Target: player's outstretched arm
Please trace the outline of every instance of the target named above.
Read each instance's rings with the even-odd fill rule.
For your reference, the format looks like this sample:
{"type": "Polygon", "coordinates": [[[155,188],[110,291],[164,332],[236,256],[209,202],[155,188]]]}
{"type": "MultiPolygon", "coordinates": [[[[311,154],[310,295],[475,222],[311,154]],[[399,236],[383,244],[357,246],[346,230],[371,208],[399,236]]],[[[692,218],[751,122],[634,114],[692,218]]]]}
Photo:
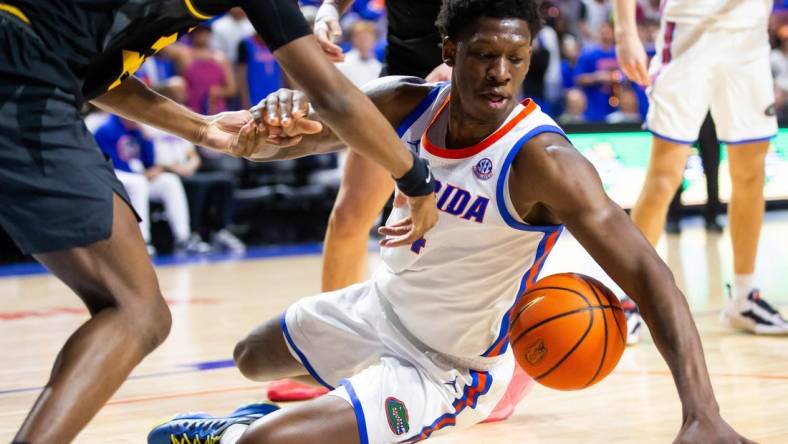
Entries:
{"type": "Polygon", "coordinates": [[[256,145],[257,138],[263,134],[249,111],[226,112],[211,116],[205,116],[194,112],[182,105],[153,91],[135,77],[130,77],[115,88],[90,102],[103,110],[137,122],[149,125],[178,136],[197,145],[239,157],[254,147],[264,148],[262,144],[256,145]]]}
{"type": "MultiPolygon", "coordinates": [[[[248,159],[255,161],[265,161],[290,159],[307,155],[338,151],[346,146],[331,129],[322,123],[320,117],[310,106],[304,92],[283,88],[272,93],[251,109],[252,116],[265,127],[259,140],[264,146],[250,145],[248,154],[241,154],[248,159]]],[[[364,93],[392,126],[397,126],[420,101],[428,94],[432,87],[419,78],[390,76],[370,82],[363,89],[364,93]]]]}
{"type": "Polygon", "coordinates": [[[637,32],[636,17],[636,0],[614,0],[616,52],[619,65],[626,75],[630,80],[643,86],[650,85],[650,79],[648,73],[646,52],[637,32]]]}
{"type": "Polygon", "coordinates": [[[609,199],[593,166],[560,135],[550,133],[537,136],[525,145],[514,163],[509,185],[514,205],[527,220],[535,215],[541,223],[563,223],[601,266],[637,303],[660,352],[670,368],[683,406],[683,426],[675,442],[688,443],[735,443],[750,442],[736,433],[721,417],[708,374],[700,339],[685,298],[675,284],[671,272],[622,209],[609,199]]]}

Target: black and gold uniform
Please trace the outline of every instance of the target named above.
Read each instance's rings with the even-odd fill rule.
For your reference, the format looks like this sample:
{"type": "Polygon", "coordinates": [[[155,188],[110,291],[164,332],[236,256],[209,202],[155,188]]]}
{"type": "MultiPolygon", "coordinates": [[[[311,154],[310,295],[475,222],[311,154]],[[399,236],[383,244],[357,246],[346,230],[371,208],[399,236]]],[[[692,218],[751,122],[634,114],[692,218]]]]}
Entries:
{"type": "Polygon", "coordinates": [[[112,221],[112,192],[128,200],[125,191],[82,121],[79,111],[84,103],[119,85],[139,68],[145,59],[175,41],[197,24],[236,6],[242,7],[259,33],[273,50],[312,32],[294,0],[0,0],[0,223],[25,253],[41,253],[86,245],[110,237],[112,221]]]}
{"type": "Polygon", "coordinates": [[[425,77],[436,67],[442,63],[441,44],[441,37],[435,24],[441,5],[441,0],[387,0],[386,5],[388,24],[387,45],[385,57],[385,65],[382,75],[403,75],[425,77]]]}

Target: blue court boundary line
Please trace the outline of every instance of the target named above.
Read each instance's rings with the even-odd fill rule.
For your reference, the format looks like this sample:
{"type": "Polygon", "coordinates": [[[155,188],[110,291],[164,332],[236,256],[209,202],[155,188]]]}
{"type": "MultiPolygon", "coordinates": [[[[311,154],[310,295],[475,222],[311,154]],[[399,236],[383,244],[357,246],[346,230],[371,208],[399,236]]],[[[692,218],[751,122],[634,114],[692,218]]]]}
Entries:
{"type": "MultiPolygon", "coordinates": [[[[230,359],[226,360],[219,360],[177,365],[178,369],[174,370],[127,376],[127,380],[147,379],[156,378],[189,373],[202,372],[235,367],[234,361],[230,359]]],[[[36,392],[43,390],[44,386],[37,386],[35,387],[25,387],[9,389],[0,389],[0,396],[19,393],[36,392]]]]}
{"type": "MultiPolygon", "coordinates": [[[[322,253],[322,243],[302,244],[259,247],[250,248],[244,254],[230,253],[213,253],[202,255],[164,256],[153,258],[153,264],[157,267],[215,263],[235,261],[253,260],[318,254],[322,253]]],[[[48,270],[37,262],[30,262],[0,266],[0,278],[49,274],[48,270]]]]}

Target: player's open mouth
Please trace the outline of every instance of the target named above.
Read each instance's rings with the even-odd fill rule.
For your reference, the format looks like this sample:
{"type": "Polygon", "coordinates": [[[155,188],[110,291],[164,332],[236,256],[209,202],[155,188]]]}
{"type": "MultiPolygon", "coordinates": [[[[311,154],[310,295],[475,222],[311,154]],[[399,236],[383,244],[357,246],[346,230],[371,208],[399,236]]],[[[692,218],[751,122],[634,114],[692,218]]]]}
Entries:
{"type": "Polygon", "coordinates": [[[501,109],[505,107],[508,101],[508,97],[499,94],[493,93],[485,93],[481,95],[487,100],[489,106],[495,109],[501,109]]]}

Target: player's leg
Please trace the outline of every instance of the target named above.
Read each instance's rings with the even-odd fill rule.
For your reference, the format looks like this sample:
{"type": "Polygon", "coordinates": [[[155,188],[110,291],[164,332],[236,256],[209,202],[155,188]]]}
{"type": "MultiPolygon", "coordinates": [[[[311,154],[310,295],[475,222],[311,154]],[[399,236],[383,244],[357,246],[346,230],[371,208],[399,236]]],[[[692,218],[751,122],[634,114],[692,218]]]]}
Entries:
{"type": "Polygon", "coordinates": [[[293,357],[286,343],[285,335],[281,327],[281,319],[277,317],[266,322],[257,327],[243,339],[237,343],[234,349],[233,356],[236,366],[243,375],[249,379],[257,381],[265,381],[288,377],[309,376],[308,372],[302,364],[293,357]]]}
{"type": "Polygon", "coordinates": [[[754,274],[758,245],[765,209],[765,204],[763,191],[765,176],[765,159],[769,146],[769,141],[747,144],[729,145],[728,150],[729,169],[732,183],[732,191],[728,209],[734,264],[734,273],[738,275],[750,275],[754,274]]]}
{"type": "Polygon", "coordinates": [[[712,103],[711,114],[716,124],[719,137],[727,146],[729,157],[729,167],[732,183],[732,193],[728,212],[734,259],[734,283],[731,293],[731,300],[723,310],[722,320],[725,324],[757,334],[788,334],[788,323],[772,306],[762,299],[754,281],[754,274],[758,243],[765,209],[763,192],[765,169],[765,160],[770,140],[777,132],[777,123],[774,113],[774,96],[769,57],[769,44],[764,28],[726,33],[731,52],[747,57],[729,59],[729,65],[719,71],[719,92],[712,103]]]}
{"type": "Polygon", "coordinates": [[[92,317],[68,339],[57,357],[49,380],[14,440],[27,443],[52,442],[70,442],[118,388],[137,364],[166,338],[171,322],[169,311],[163,299],[134,215],[127,204],[115,194],[113,209],[111,238],[83,247],[35,255],[37,259],[73,290],[86,303],[92,317]]]}
{"type": "Polygon", "coordinates": [[[356,413],[352,405],[337,396],[324,396],[313,400],[283,409],[259,419],[248,427],[240,426],[235,430],[229,429],[222,437],[220,444],[310,444],[314,443],[337,444],[361,444],[357,421],[356,413]]]}
{"type": "Polygon", "coordinates": [[[651,155],[646,175],[646,179],[637,201],[631,212],[632,219],[652,245],[656,245],[663,231],[669,206],[672,199],[681,183],[689,152],[689,146],[671,141],[658,137],[653,138],[651,155]]]}
{"type": "Polygon", "coordinates": [[[394,181],[387,172],[375,162],[351,151],[348,155],[339,192],[330,216],[324,244],[322,280],[322,291],[332,291],[362,281],[365,277],[367,270],[367,253],[369,234],[371,228],[394,188],[394,181]]]}

